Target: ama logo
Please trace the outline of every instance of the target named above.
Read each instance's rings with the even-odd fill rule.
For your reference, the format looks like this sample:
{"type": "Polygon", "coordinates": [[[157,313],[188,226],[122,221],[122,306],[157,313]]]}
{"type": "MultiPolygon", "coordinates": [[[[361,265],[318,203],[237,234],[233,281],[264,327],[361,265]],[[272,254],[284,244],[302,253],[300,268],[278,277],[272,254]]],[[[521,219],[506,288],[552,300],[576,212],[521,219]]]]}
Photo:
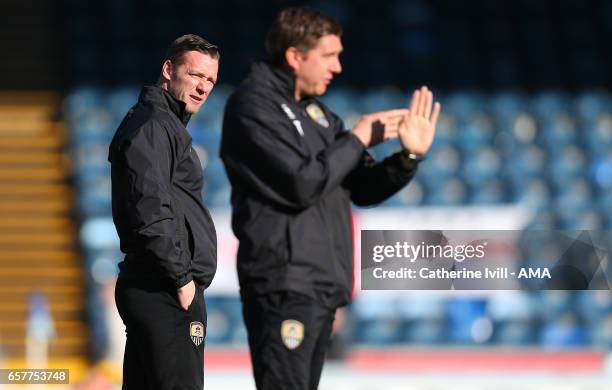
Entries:
{"type": "Polygon", "coordinates": [[[544,268],[521,268],[519,273],[518,278],[525,278],[529,279],[534,278],[543,279],[541,278],[546,278],[550,279],[551,277],[550,270],[546,267],[542,267],[544,268]]]}

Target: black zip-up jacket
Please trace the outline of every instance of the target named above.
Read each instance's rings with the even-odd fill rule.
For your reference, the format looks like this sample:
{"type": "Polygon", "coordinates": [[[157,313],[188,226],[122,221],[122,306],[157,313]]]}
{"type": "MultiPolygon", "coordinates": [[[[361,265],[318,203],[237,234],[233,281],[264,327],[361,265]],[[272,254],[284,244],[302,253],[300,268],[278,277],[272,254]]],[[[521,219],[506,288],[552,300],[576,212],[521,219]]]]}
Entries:
{"type": "Polygon", "coordinates": [[[201,163],[192,145],[192,139],[185,127],[190,117],[185,110],[185,104],[170,93],[156,86],[143,87],[137,104],[131,108],[115,133],[109,149],[109,160],[111,164],[113,218],[120,240],[121,250],[127,255],[120,265],[120,277],[137,281],[161,280],[179,288],[193,280],[202,288],[209,287],[216,270],[216,232],[210,215],[203,203],[201,194],[203,183],[201,163]]]}
{"type": "Polygon", "coordinates": [[[251,73],[229,99],[224,114],[221,154],[232,188],[233,230],[239,241],[237,260],[238,274],[242,294],[259,294],[281,290],[297,291],[321,300],[331,308],[349,303],[353,282],[352,229],[350,201],[361,206],[377,204],[394,194],[410,181],[417,167],[401,151],[378,163],[368,154],[356,136],[345,131],[342,120],[316,99],[309,98],[296,103],[294,96],[295,77],[288,71],[262,63],[254,64],[251,73]]]}

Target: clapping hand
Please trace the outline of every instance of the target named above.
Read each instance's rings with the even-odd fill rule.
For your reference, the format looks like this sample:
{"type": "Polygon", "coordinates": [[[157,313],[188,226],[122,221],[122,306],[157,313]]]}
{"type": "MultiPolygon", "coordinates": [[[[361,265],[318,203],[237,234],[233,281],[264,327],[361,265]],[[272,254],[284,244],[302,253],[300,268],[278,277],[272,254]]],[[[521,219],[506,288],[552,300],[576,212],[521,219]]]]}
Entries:
{"type": "Polygon", "coordinates": [[[420,90],[416,90],[413,95],[408,112],[405,113],[399,125],[398,134],[402,146],[406,152],[419,156],[425,155],[433,142],[436,126],[440,111],[440,103],[433,104],[433,94],[424,85],[420,90]]]}

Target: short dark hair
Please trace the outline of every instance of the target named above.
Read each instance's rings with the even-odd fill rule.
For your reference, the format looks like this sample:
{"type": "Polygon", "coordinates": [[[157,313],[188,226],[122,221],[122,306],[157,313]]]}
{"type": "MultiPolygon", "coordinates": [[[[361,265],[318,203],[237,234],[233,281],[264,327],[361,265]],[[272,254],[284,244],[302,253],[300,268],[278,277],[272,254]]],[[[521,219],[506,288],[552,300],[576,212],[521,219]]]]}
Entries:
{"type": "Polygon", "coordinates": [[[169,60],[175,64],[181,63],[183,55],[187,52],[192,51],[197,51],[208,55],[214,59],[219,60],[220,58],[220,51],[218,47],[200,36],[193,34],[186,34],[174,40],[169,46],[165,56],[164,61],[169,60]]]}
{"type": "Polygon", "coordinates": [[[282,65],[285,61],[285,52],[290,47],[296,47],[300,52],[305,52],[311,49],[315,46],[318,39],[326,35],[342,35],[342,28],[339,23],[330,17],[318,11],[305,7],[291,7],[283,10],[278,14],[272,26],[266,36],[265,45],[270,61],[276,65],[282,65]]]}

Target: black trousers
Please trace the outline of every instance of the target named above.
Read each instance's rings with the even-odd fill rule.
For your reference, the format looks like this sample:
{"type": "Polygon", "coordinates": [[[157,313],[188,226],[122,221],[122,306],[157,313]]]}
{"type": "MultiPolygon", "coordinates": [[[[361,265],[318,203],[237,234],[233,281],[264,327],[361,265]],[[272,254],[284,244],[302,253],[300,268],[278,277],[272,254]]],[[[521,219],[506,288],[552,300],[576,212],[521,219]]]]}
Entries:
{"type": "Polygon", "coordinates": [[[192,389],[202,390],[204,384],[203,373],[204,341],[206,325],[206,312],[202,288],[196,289],[196,294],[188,310],[183,310],[179,303],[176,290],[169,286],[165,287],[157,283],[144,283],[123,280],[120,276],[115,291],[116,304],[120,315],[126,327],[126,343],[123,368],[123,390],[165,390],[192,389]]]}
{"type": "Polygon", "coordinates": [[[290,292],[276,292],[264,295],[243,297],[243,312],[248,338],[256,385],[258,390],[313,390],[318,388],[326,352],[330,339],[335,311],[324,306],[316,300],[301,294],[290,292]]]}

